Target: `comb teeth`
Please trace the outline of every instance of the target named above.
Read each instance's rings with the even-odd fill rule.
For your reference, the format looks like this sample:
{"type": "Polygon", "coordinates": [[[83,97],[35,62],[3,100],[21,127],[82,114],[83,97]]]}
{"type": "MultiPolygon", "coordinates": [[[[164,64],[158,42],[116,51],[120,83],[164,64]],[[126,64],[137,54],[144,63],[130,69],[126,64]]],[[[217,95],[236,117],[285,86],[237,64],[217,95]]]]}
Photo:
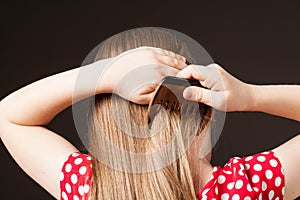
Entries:
{"type": "Polygon", "coordinates": [[[173,111],[177,113],[177,114],[181,114],[180,112],[184,113],[188,110],[186,105],[180,105],[185,101],[182,95],[184,89],[187,87],[192,85],[202,87],[199,81],[197,80],[187,79],[183,79],[175,77],[165,77],[162,81],[160,86],[157,90],[155,95],[149,105],[148,110],[149,120],[149,124],[153,119],[157,112],[158,113],[162,106],[165,110],[169,111],[173,111]]]}
{"type": "Polygon", "coordinates": [[[164,108],[167,109],[168,109],[169,102],[168,99],[165,103],[164,108]]]}
{"type": "Polygon", "coordinates": [[[178,100],[176,99],[177,100],[173,100],[171,103],[170,100],[166,100],[164,103],[160,102],[162,103],[158,103],[166,110],[174,111],[175,112],[179,111],[180,107],[180,104],[178,100]]]}

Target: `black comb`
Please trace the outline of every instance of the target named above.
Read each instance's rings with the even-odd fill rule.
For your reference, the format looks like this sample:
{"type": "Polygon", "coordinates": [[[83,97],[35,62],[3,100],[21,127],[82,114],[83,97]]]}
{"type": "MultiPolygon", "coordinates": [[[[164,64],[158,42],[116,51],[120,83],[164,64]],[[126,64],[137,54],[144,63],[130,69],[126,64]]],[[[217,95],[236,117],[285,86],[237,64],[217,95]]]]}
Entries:
{"type": "MultiPolygon", "coordinates": [[[[194,86],[203,87],[198,80],[192,79],[185,79],[172,76],[168,76],[163,79],[162,80],[160,85],[156,91],[156,93],[149,105],[148,108],[149,125],[151,122],[151,120],[153,120],[158,111],[163,108],[167,110],[170,110],[175,112],[179,115],[182,111],[182,103],[186,101],[183,96],[183,92],[186,87],[190,86],[194,86]]],[[[206,109],[203,113],[204,114],[206,113],[206,109]]],[[[196,101],[192,103],[196,104],[196,101]]]]}

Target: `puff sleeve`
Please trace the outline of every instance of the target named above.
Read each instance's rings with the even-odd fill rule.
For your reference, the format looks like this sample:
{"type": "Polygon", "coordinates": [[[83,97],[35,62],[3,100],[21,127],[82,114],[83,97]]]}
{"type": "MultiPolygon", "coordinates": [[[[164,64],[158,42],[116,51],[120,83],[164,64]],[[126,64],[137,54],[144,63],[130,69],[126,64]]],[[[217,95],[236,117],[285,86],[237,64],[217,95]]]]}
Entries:
{"type": "Polygon", "coordinates": [[[222,168],[218,166],[214,167],[211,178],[198,194],[198,198],[203,200],[208,199],[212,200],[217,199],[225,200],[229,199],[238,200],[252,200],[256,199],[273,200],[279,200],[283,199],[284,191],[284,174],[281,163],[272,150],[243,158],[237,157],[231,158],[227,164],[222,168]]]}

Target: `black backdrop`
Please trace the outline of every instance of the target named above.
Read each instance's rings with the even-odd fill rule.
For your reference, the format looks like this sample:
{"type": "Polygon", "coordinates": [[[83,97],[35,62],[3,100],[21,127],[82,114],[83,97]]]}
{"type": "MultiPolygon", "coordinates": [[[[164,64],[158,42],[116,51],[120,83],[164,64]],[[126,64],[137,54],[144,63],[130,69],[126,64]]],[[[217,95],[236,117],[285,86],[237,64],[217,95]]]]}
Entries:
{"type": "MultiPolygon", "coordinates": [[[[79,66],[89,51],[99,43],[112,35],[131,28],[150,26],[170,28],[186,34],[198,41],[210,54],[214,59],[223,65],[226,70],[244,81],[260,84],[295,83],[300,84],[299,48],[300,44],[300,15],[298,3],[289,1],[279,3],[263,1],[256,3],[237,3],[201,1],[194,3],[187,1],[167,1],[122,1],[118,2],[108,1],[97,1],[80,3],[72,2],[50,2],[52,3],[24,1],[8,3],[1,3],[1,60],[0,99],[4,97],[15,90],[38,79],[79,66]]],[[[273,148],[297,134],[300,129],[300,123],[260,113],[228,113],[219,146],[214,156],[213,163],[223,165],[232,156],[242,156],[273,148]]],[[[1,160],[0,171],[0,199],[54,199],[27,176],[15,163],[6,150],[0,142],[0,156],[1,160]]],[[[77,146],[81,144],[75,132],[70,109],[66,109],[49,124],[49,128],[61,134],[77,146]]]]}

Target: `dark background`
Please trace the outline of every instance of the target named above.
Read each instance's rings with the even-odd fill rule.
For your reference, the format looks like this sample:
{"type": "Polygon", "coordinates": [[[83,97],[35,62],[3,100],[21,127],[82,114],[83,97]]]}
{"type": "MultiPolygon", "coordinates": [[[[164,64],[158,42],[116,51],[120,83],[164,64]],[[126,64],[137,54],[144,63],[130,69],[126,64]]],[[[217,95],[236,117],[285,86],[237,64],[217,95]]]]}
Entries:
{"type": "MultiPolygon", "coordinates": [[[[300,19],[299,4],[295,1],[287,1],[279,3],[263,1],[256,3],[236,3],[205,1],[197,1],[193,3],[185,0],[176,2],[175,1],[122,1],[114,3],[113,1],[97,1],[80,3],[70,2],[47,3],[39,1],[34,2],[28,1],[8,3],[1,3],[1,60],[0,99],[4,97],[15,90],[41,78],[79,66],[87,54],[99,43],[112,35],[131,28],[150,26],[170,28],[186,34],[198,41],[210,54],[214,60],[222,64],[225,69],[242,80],[247,82],[259,84],[300,84],[299,48],[300,44],[300,19]]],[[[228,113],[219,145],[213,160],[215,164],[223,165],[229,158],[236,155],[241,156],[255,153],[273,148],[299,133],[300,123],[261,113],[228,113]]],[[[0,156],[1,160],[0,171],[0,199],[53,199],[50,195],[27,176],[15,163],[6,150],[0,142],[0,156]]],[[[74,144],[80,148],[80,142],[76,134],[72,119],[71,110],[67,109],[54,119],[49,126],[53,130],[60,133],[74,144]]]]}

